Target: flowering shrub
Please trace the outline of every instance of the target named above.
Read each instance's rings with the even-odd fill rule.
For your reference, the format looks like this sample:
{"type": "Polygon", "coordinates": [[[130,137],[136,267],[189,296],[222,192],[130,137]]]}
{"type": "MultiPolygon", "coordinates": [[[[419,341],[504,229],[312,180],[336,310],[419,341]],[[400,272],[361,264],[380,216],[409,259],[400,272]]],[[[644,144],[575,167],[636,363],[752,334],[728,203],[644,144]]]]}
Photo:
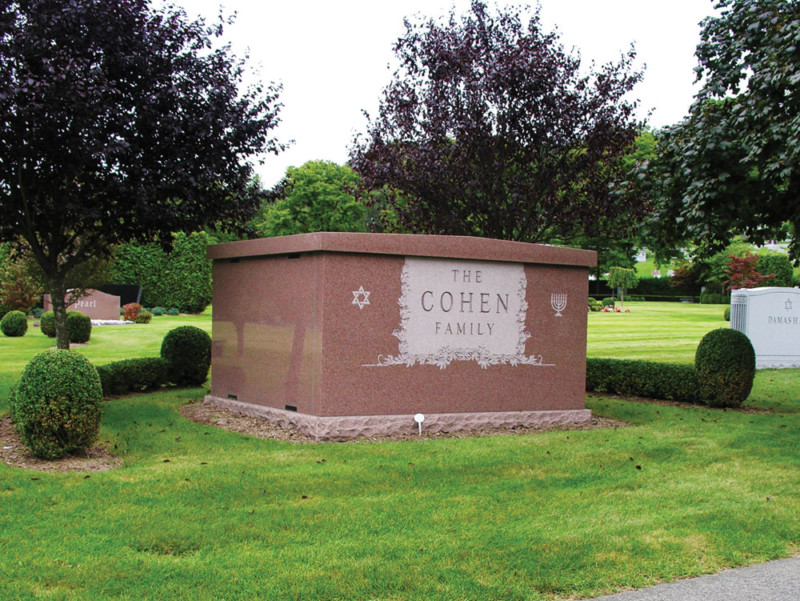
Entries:
{"type": "Polygon", "coordinates": [[[620,307],[606,306],[599,312],[606,312],[606,313],[610,312],[623,313],[621,312],[627,313],[631,313],[630,309],[621,309],[620,307]]]}
{"type": "Polygon", "coordinates": [[[142,305],[135,303],[128,303],[122,307],[123,311],[124,320],[129,321],[135,321],[137,317],[142,310],[142,305]]]}

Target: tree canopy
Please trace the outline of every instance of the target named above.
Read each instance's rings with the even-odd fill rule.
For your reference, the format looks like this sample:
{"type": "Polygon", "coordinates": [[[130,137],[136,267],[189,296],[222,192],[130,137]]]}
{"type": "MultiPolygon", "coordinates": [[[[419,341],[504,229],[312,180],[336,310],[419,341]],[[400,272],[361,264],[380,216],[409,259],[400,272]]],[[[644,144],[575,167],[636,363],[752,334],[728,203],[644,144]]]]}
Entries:
{"type": "Polygon", "coordinates": [[[279,88],[271,85],[241,88],[246,61],[232,55],[229,48],[214,41],[222,35],[224,22],[209,27],[202,21],[189,21],[183,12],[170,8],[156,11],[144,0],[4,0],[0,7],[0,238],[27,248],[41,267],[54,302],[59,347],[67,347],[63,300],[68,273],[91,258],[108,254],[114,244],[130,240],[171,242],[173,232],[196,230],[208,223],[230,228],[246,221],[259,202],[250,183],[253,158],[267,152],[277,153],[284,147],[269,133],[278,124],[279,88]]]}
{"type": "Polygon", "coordinates": [[[723,247],[737,234],[745,234],[750,241],[758,244],[775,237],[786,221],[791,224],[791,251],[796,260],[800,255],[798,228],[800,221],[800,18],[800,3],[796,0],[718,0],[719,16],[710,17],[702,22],[701,40],[696,53],[698,58],[697,77],[702,86],[688,117],[679,124],[665,129],[660,136],[658,158],[649,165],[649,179],[658,209],[652,224],[657,236],[667,246],[687,241],[697,245],[699,254],[709,254],[723,247]]]}
{"type": "Polygon", "coordinates": [[[371,191],[385,186],[403,199],[394,206],[401,226],[409,231],[483,236],[528,241],[544,241],[558,235],[572,235],[577,225],[585,235],[595,235],[604,223],[614,222],[616,228],[628,225],[645,210],[644,202],[614,184],[624,173],[623,157],[630,149],[641,125],[634,118],[635,103],[627,97],[642,75],[631,68],[635,57],[633,48],[616,63],[585,71],[579,58],[565,52],[556,34],[542,31],[538,10],[508,9],[492,13],[483,2],[474,0],[468,13],[459,18],[452,11],[447,21],[405,21],[406,31],[393,48],[400,64],[382,97],[378,117],[369,121],[366,133],[357,137],[351,150],[351,163],[371,191]]]}
{"type": "Polygon", "coordinates": [[[278,198],[274,203],[267,207],[263,221],[256,225],[257,234],[264,236],[275,236],[323,231],[366,232],[365,207],[356,196],[360,177],[351,168],[328,161],[310,161],[299,167],[290,167],[284,180],[278,184],[275,194],[278,198]]]}

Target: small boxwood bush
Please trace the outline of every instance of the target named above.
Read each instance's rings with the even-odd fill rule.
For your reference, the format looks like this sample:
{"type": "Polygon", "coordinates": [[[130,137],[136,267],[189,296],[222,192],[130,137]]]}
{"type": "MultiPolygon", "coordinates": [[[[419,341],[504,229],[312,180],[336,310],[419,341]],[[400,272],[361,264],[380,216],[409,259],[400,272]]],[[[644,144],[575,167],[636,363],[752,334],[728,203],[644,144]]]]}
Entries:
{"type": "Polygon", "coordinates": [[[602,308],[602,303],[598,301],[593,297],[589,297],[587,302],[589,311],[596,312],[600,311],[602,308]]]}
{"type": "Polygon", "coordinates": [[[205,331],[194,326],[181,326],[168,332],[162,342],[160,355],[168,362],[169,380],[179,385],[199,386],[204,383],[208,375],[211,359],[211,338],[205,331]]]}
{"type": "Polygon", "coordinates": [[[0,328],[5,336],[12,337],[19,337],[24,336],[28,327],[27,316],[21,311],[15,310],[7,313],[0,321],[0,328]]]}
{"type": "Polygon", "coordinates": [[[701,401],[695,369],[690,365],[631,360],[588,358],[587,362],[586,375],[586,390],[606,393],[694,403],[701,401]]]}
{"type": "Polygon", "coordinates": [[[97,371],[84,355],[69,350],[53,349],[36,355],[25,367],[11,398],[13,420],[23,442],[36,456],[45,459],[56,459],[88,449],[97,438],[102,414],[102,389],[97,371]]]}
{"type": "Polygon", "coordinates": [[[700,296],[700,304],[730,304],[730,296],[724,294],[703,292],[700,296]]]}
{"type": "Polygon", "coordinates": [[[730,306],[726,306],[723,312],[723,318],[724,320],[729,322],[731,317],[731,308],[730,306]]]}
{"type": "Polygon", "coordinates": [[[142,310],[136,317],[134,321],[137,324],[147,324],[151,322],[153,315],[150,311],[142,310]]]}
{"type": "Polygon", "coordinates": [[[151,312],[154,317],[162,316],[166,314],[166,309],[158,306],[153,308],[151,312]]]}
{"type": "Polygon", "coordinates": [[[172,316],[176,316],[180,315],[180,310],[177,308],[171,308],[167,311],[167,315],[172,316]]]}
{"type": "Polygon", "coordinates": [[[163,358],[137,358],[118,361],[96,367],[100,378],[104,396],[125,394],[135,392],[140,392],[160,388],[168,383],[168,365],[163,358]]]}
{"type": "Polygon", "coordinates": [[[612,309],[615,305],[615,298],[613,297],[608,297],[603,299],[602,300],[601,302],[603,307],[612,307],[612,309]]]}
{"type": "Polygon", "coordinates": [[[91,318],[77,311],[68,311],[66,321],[67,329],[70,343],[77,343],[81,344],[90,341],[92,327],[91,318]]]}
{"type": "Polygon", "coordinates": [[[752,344],[746,335],[736,330],[728,328],[720,328],[707,333],[701,340],[695,355],[695,367],[702,395],[708,405],[718,407],[739,407],[747,398],[752,388],[755,372],[755,354],[752,344]]]}
{"type": "MultiPolygon", "coordinates": [[[[70,343],[85,343],[90,339],[91,333],[91,319],[79,312],[71,310],[67,312],[67,329],[70,343]]],[[[42,333],[52,338],[56,337],[55,320],[53,311],[48,311],[42,314],[40,321],[40,328],[42,333]]]]}
{"type": "Polygon", "coordinates": [[[55,330],[55,326],[54,311],[47,311],[42,314],[40,321],[40,326],[41,332],[45,335],[49,337],[54,338],[56,334],[55,330]]]}

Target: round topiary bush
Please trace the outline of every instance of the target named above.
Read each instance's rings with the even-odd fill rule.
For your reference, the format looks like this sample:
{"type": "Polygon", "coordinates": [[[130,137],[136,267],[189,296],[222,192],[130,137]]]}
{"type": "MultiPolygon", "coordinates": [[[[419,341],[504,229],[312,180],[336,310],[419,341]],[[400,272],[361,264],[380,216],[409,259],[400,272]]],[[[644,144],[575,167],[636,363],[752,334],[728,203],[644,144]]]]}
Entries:
{"type": "Polygon", "coordinates": [[[47,311],[42,314],[40,321],[40,328],[43,334],[49,337],[53,338],[56,336],[55,327],[55,320],[53,311],[47,311]]]}
{"type": "Polygon", "coordinates": [[[730,321],[731,309],[730,305],[724,308],[723,317],[725,321],[730,321]]]}
{"type": "Polygon", "coordinates": [[[695,364],[702,395],[708,405],[718,407],[739,407],[748,396],[752,388],[755,372],[755,354],[752,344],[746,335],[736,330],[727,328],[713,330],[705,335],[698,346],[695,357],[695,364]]]}
{"type": "Polygon", "coordinates": [[[168,332],[162,342],[161,351],[161,357],[165,359],[169,366],[169,379],[176,384],[198,386],[203,384],[208,376],[211,360],[211,338],[205,331],[193,326],[181,326],[168,332]]]}
{"type": "Polygon", "coordinates": [[[25,368],[11,398],[12,406],[11,413],[23,443],[38,457],[45,459],[56,459],[88,449],[97,438],[102,414],[102,389],[97,371],[84,355],[69,350],[53,349],[36,355],[25,368]]]}
{"type": "Polygon", "coordinates": [[[67,329],[70,343],[84,343],[88,342],[91,336],[92,325],[89,317],[77,311],[68,311],[66,321],[67,329]]]}
{"type": "Polygon", "coordinates": [[[166,309],[162,307],[157,306],[153,308],[151,312],[154,317],[162,316],[166,314],[166,309]]]}
{"type": "Polygon", "coordinates": [[[26,332],[28,327],[27,316],[21,311],[15,310],[7,313],[0,321],[0,328],[5,336],[12,337],[22,337],[26,332]]]}

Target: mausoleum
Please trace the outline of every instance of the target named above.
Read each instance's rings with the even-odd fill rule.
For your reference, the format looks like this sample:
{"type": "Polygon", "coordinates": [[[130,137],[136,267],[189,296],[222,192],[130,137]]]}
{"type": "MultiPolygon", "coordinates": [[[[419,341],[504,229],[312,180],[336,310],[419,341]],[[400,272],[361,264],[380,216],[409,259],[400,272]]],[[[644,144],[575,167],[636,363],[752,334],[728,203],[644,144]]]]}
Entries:
{"type": "Polygon", "coordinates": [[[423,430],[446,430],[585,422],[592,416],[585,406],[585,380],[588,268],[596,264],[595,252],[542,245],[468,237],[379,234],[317,233],[220,244],[209,249],[213,267],[212,386],[206,402],[295,427],[316,438],[334,440],[418,430],[413,415],[424,414],[423,430]]]}

